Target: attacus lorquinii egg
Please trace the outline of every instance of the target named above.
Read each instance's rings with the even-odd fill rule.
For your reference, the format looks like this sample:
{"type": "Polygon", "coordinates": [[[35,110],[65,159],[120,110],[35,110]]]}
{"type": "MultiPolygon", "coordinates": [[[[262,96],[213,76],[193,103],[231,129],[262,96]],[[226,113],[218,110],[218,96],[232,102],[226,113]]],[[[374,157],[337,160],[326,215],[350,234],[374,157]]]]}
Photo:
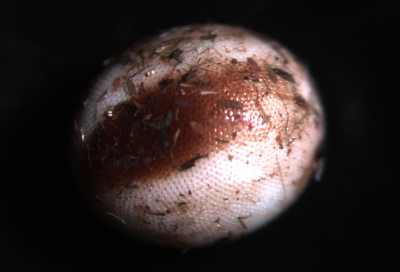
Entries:
{"type": "Polygon", "coordinates": [[[319,165],[320,154],[324,133],[323,110],[309,74],[290,52],[271,39],[243,28],[220,25],[193,25],[172,29],[138,43],[110,63],[91,89],[75,122],[74,154],[73,158],[80,186],[89,202],[102,216],[125,232],[140,239],[162,245],[184,248],[206,245],[223,240],[233,240],[262,226],[278,215],[295,200],[319,165]]]}

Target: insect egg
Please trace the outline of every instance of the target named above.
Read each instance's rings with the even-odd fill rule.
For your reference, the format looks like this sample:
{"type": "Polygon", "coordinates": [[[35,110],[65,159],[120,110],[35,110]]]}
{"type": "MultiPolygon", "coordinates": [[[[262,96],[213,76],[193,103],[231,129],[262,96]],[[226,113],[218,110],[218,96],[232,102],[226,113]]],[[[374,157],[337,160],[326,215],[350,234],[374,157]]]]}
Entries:
{"type": "Polygon", "coordinates": [[[283,211],[296,199],[318,166],[324,134],[323,108],[307,71],[290,52],[271,39],[243,28],[220,25],[193,25],[172,29],[136,44],[107,66],[105,71],[90,90],[81,110],[75,120],[73,160],[80,187],[88,202],[104,218],[129,235],[155,244],[183,248],[208,245],[223,240],[233,240],[264,225],[283,211]]]}

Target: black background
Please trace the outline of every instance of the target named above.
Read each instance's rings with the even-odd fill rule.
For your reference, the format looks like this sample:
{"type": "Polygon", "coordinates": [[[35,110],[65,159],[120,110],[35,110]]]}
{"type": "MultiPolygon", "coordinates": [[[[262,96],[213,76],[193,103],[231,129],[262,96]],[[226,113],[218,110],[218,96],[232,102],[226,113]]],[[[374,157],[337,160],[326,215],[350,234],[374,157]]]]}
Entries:
{"type": "Polygon", "coordinates": [[[41,1],[0,1],[0,271],[249,271],[257,269],[268,271],[293,271],[392,270],[397,265],[399,238],[397,222],[399,185],[396,127],[400,124],[397,115],[399,84],[399,51],[398,47],[400,3],[396,1],[359,2],[335,1],[331,5],[318,1],[190,1],[134,1],[118,3],[114,1],[41,1]],[[289,48],[308,65],[317,82],[325,107],[328,126],[326,167],[322,182],[311,184],[297,203],[276,221],[245,239],[228,245],[192,250],[183,255],[180,251],[153,247],[130,240],[107,226],[88,209],[76,189],[71,175],[68,150],[73,115],[85,91],[102,68],[102,61],[118,53],[138,39],[170,27],[203,22],[213,22],[244,26],[273,37],[289,48]]]}

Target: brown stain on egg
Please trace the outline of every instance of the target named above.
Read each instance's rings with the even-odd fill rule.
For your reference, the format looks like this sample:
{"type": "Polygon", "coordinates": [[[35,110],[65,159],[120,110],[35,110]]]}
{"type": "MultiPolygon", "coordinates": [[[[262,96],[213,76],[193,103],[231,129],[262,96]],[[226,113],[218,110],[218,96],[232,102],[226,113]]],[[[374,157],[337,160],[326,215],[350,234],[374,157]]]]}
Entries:
{"type": "MultiPolygon", "coordinates": [[[[256,60],[250,58],[245,62],[237,62],[234,73],[228,69],[221,69],[212,73],[206,70],[193,69],[167,80],[163,79],[157,84],[146,89],[143,94],[134,96],[129,100],[120,103],[110,110],[112,115],[106,112],[85,142],[81,159],[90,190],[101,191],[123,184],[129,185],[133,180],[139,184],[155,178],[161,181],[169,178],[175,171],[182,171],[194,167],[197,161],[218,150],[223,150],[232,140],[241,145],[247,141],[261,141],[266,138],[271,129],[280,130],[280,134],[275,138],[281,150],[288,133],[283,130],[288,128],[285,119],[272,126],[268,122],[261,106],[267,97],[259,95],[256,83],[249,82],[242,76],[257,71],[257,77],[264,82],[277,82],[276,77],[271,78],[269,67],[262,71],[256,60]],[[254,124],[243,119],[247,112],[257,112],[261,122],[254,132],[254,124]],[[182,95],[180,82],[190,83],[190,95],[182,95]],[[200,83],[202,77],[211,78],[206,86],[200,83]],[[201,92],[205,89],[212,90],[212,94],[205,95],[201,92]]],[[[281,103],[289,105],[300,112],[308,107],[303,97],[297,94],[292,86],[284,82],[279,85],[275,84],[270,91],[272,96],[281,103]]],[[[292,84],[286,75],[282,78],[292,84]]],[[[290,114],[282,112],[279,115],[290,114]]],[[[293,118],[289,115],[287,119],[293,118]]]]}

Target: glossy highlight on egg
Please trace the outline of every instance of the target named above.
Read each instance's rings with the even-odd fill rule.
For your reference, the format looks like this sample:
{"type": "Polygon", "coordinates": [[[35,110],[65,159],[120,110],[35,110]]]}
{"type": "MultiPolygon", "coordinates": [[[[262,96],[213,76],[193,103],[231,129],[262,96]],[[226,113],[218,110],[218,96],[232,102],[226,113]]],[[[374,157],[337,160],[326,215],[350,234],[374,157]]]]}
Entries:
{"type": "Polygon", "coordinates": [[[240,27],[220,25],[192,25],[172,29],[139,42],[119,56],[108,61],[105,71],[90,90],[80,112],[75,119],[73,162],[80,188],[90,204],[102,217],[129,235],[155,244],[181,248],[209,245],[217,242],[234,240],[261,227],[282,212],[296,199],[320,164],[324,130],[323,109],[309,74],[290,52],[272,39],[240,27]]]}

